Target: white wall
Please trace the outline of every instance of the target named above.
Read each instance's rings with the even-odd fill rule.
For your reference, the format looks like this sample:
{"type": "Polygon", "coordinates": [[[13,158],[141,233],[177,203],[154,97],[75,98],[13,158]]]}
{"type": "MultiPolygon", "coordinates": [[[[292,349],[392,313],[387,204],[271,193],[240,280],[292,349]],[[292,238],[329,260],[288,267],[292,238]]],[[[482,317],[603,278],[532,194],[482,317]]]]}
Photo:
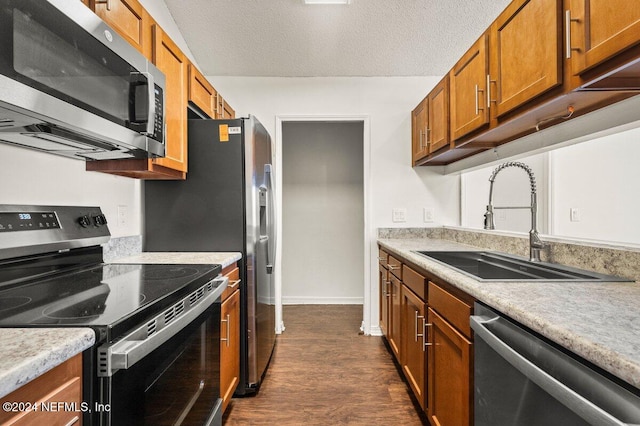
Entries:
{"type": "MultiPolygon", "coordinates": [[[[580,240],[590,240],[626,246],[640,245],[640,228],[637,217],[640,210],[640,169],[637,163],[640,156],[640,127],[553,150],[547,153],[516,159],[531,166],[538,179],[539,229],[541,233],[559,237],[580,240]],[[578,209],[578,221],[571,220],[570,209],[578,209]]],[[[482,228],[482,221],[488,198],[489,183],[488,178],[496,165],[462,174],[462,227],[482,228]]],[[[495,205],[528,203],[525,174],[515,168],[509,176],[506,169],[497,176],[494,190],[495,205]]],[[[496,230],[525,231],[529,229],[527,212],[504,212],[496,211],[496,230]]]]}
{"type": "Polygon", "coordinates": [[[627,131],[564,148],[550,152],[550,171],[553,183],[551,200],[553,204],[553,214],[552,233],[559,236],[640,245],[640,224],[638,219],[640,208],[640,168],[638,164],[640,157],[640,128],[627,131]],[[577,208],[579,212],[579,221],[570,221],[570,208],[577,208]]]}
{"type": "Polygon", "coordinates": [[[141,231],[141,205],[140,184],[138,180],[94,172],[85,172],[85,162],[7,145],[0,143],[0,204],[70,205],[85,205],[101,207],[108,220],[112,237],[139,235],[141,231]],[[119,224],[117,218],[117,206],[126,206],[127,212],[124,224],[119,224]]]}
{"type": "Polygon", "coordinates": [[[282,304],[363,304],[364,278],[363,270],[364,258],[364,211],[363,144],[364,130],[362,122],[284,122],[283,126],[282,143],[283,156],[282,167],[282,242],[282,304]]]}

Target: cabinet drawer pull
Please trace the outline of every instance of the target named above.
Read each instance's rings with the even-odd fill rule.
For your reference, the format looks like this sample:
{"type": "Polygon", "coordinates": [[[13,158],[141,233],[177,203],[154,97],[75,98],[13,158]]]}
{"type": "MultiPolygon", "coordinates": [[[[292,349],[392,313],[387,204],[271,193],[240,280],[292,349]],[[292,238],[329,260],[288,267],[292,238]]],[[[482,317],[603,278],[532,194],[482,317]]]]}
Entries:
{"type": "Polygon", "coordinates": [[[227,287],[231,289],[232,289],[238,286],[241,281],[242,280],[235,280],[227,287]]]}
{"type": "Polygon", "coordinates": [[[226,319],[223,319],[220,321],[226,323],[226,338],[220,338],[220,340],[226,342],[226,346],[229,347],[230,345],[230,314],[226,314],[226,319]]]}
{"type": "Polygon", "coordinates": [[[387,267],[391,270],[396,270],[400,269],[400,268],[394,265],[388,264],[387,263],[387,267]]]}

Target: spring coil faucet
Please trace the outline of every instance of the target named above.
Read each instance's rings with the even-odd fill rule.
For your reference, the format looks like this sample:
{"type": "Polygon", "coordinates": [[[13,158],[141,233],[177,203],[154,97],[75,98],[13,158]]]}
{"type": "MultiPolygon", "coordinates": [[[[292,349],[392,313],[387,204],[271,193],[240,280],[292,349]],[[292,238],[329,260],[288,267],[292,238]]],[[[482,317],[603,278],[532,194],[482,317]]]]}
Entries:
{"type": "Polygon", "coordinates": [[[486,211],[484,215],[484,229],[491,230],[495,230],[494,213],[494,209],[529,209],[531,212],[531,230],[529,231],[530,261],[535,262],[540,262],[540,251],[548,246],[539,239],[537,227],[537,202],[536,183],[534,174],[531,168],[526,164],[519,162],[507,162],[498,166],[492,173],[489,179],[490,183],[489,200],[486,211]],[[530,183],[531,193],[531,205],[522,207],[520,206],[507,206],[493,207],[493,188],[494,182],[498,173],[508,167],[515,167],[523,169],[528,175],[530,183]]]}

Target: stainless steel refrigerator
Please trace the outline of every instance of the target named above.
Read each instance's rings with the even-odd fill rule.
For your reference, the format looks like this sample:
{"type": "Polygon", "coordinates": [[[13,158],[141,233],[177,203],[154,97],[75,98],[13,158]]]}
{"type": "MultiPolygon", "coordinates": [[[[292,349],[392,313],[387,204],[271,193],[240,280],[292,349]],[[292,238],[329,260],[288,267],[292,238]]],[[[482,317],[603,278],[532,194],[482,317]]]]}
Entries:
{"type": "Polygon", "coordinates": [[[144,181],[144,238],[143,246],[145,251],[211,252],[242,252],[240,273],[241,283],[241,376],[236,395],[256,393],[268,365],[275,343],[275,307],[273,274],[275,249],[274,183],[270,135],[254,116],[245,118],[226,120],[192,119],[188,124],[188,166],[187,179],[183,181],[144,181]]]}

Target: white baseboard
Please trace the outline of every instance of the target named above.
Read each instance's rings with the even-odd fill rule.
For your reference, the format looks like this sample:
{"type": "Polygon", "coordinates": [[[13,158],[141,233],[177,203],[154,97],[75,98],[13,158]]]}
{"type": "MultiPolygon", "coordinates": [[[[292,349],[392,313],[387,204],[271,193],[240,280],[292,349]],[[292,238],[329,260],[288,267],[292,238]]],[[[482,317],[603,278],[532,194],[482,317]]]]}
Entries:
{"type": "Polygon", "coordinates": [[[370,336],[383,336],[383,334],[381,328],[378,326],[372,326],[370,329],[370,336]]]}
{"type": "Polygon", "coordinates": [[[363,305],[364,301],[364,297],[326,297],[304,296],[283,296],[282,301],[283,305],[315,304],[332,305],[363,305]]]}

